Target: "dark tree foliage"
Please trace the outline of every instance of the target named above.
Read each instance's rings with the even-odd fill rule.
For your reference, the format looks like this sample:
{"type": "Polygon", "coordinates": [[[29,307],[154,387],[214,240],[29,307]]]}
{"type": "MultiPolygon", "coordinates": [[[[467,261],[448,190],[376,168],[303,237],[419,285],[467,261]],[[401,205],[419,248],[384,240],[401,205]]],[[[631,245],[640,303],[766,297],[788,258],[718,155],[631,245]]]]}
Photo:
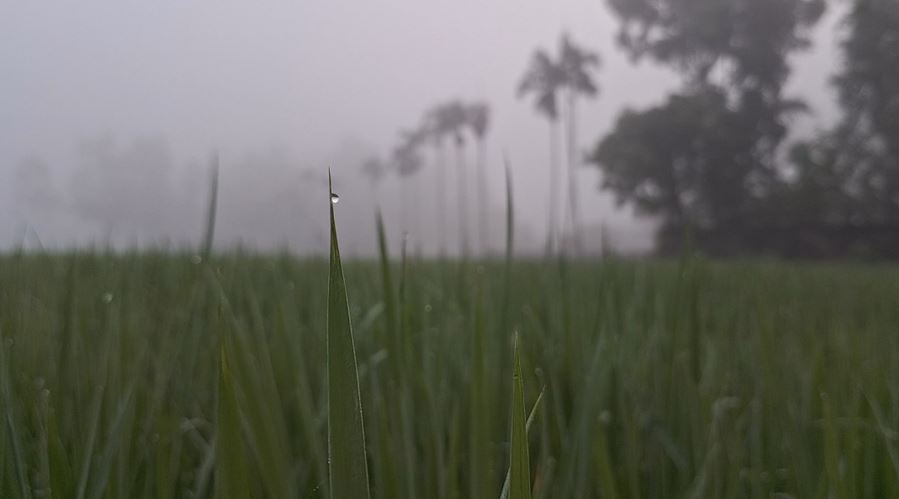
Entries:
{"type": "Polygon", "coordinates": [[[899,162],[899,3],[895,0],[857,0],[848,18],[850,33],[843,44],[844,58],[844,68],[836,80],[840,96],[840,101],[846,112],[847,125],[852,125],[871,135],[882,156],[888,157],[892,163],[899,162]]]}
{"type": "Polygon", "coordinates": [[[712,226],[726,219],[732,219],[745,209],[746,193],[744,182],[751,172],[753,166],[749,158],[739,158],[727,168],[719,168],[719,160],[729,161],[732,151],[750,149],[752,136],[740,129],[745,123],[737,113],[727,108],[724,94],[714,88],[681,95],[672,95],[665,104],[642,112],[627,111],[619,119],[615,132],[601,142],[591,157],[604,167],[603,186],[615,192],[619,204],[632,203],[642,213],[665,216],[667,223],[712,226]]]}
{"type": "Polygon", "coordinates": [[[557,94],[560,87],[565,83],[565,73],[545,50],[539,49],[534,53],[530,64],[518,87],[518,97],[522,98],[530,94],[535,94],[535,106],[539,113],[543,115],[552,122],[557,121],[559,114],[557,94]]]}
{"type": "Polygon", "coordinates": [[[791,115],[806,109],[802,101],[785,97],[782,90],[789,73],[788,54],[809,47],[808,32],[825,10],[824,0],[607,0],[620,21],[619,42],[634,59],[646,57],[676,69],[685,77],[684,88],[661,105],[644,111],[626,111],[620,118],[616,129],[593,149],[589,159],[603,170],[603,186],[613,191],[620,203],[631,203],[639,210],[660,217],[668,234],[673,227],[690,227],[705,230],[730,229],[775,222],[778,215],[771,210],[770,198],[786,193],[784,172],[778,161],[791,115]]]}
{"type": "Polygon", "coordinates": [[[808,46],[807,30],[821,17],[825,7],[824,0],[607,0],[622,22],[618,37],[620,44],[636,58],[648,55],[660,62],[675,66],[698,82],[707,82],[718,67],[725,73],[729,83],[738,88],[750,87],[778,93],[790,70],[785,57],[788,52],[808,46]]]}
{"type": "Polygon", "coordinates": [[[812,220],[824,223],[873,227],[896,227],[899,223],[899,3],[894,0],[856,0],[846,20],[847,34],[842,44],[844,66],[835,80],[844,114],[843,119],[835,129],[825,133],[813,141],[798,144],[792,151],[792,159],[798,174],[792,190],[783,202],[801,207],[795,213],[805,221],[812,220]]]}

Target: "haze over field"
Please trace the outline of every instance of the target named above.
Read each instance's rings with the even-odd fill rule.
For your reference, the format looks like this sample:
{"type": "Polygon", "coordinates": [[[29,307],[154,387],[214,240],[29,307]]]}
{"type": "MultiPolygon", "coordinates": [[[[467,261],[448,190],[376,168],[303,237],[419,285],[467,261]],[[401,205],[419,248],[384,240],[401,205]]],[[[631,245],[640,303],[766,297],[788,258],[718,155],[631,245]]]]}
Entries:
{"type": "MultiPolygon", "coordinates": [[[[0,5],[0,65],[0,180],[0,246],[7,248],[25,239],[27,245],[63,246],[111,241],[122,245],[196,241],[201,231],[209,158],[214,149],[220,152],[222,166],[221,208],[217,238],[220,245],[237,242],[269,248],[288,244],[298,251],[324,251],[326,226],[323,179],[330,165],[340,192],[346,251],[351,254],[373,251],[373,206],[377,197],[395,234],[407,229],[426,251],[435,249],[433,167],[409,181],[418,187],[404,190],[394,174],[379,187],[378,197],[358,169],[369,155],[388,156],[400,130],[416,124],[424,109],[448,99],[483,100],[491,105],[493,117],[487,147],[492,223],[501,224],[503,202],[502,151],[507,151],[512,165],[522,247],[539,250],[545,230],[547,129],[528,101],[516,99],[515,88],[535,47],[554,48],[562,31],[602,56],[599,99],[583,102],[579,112],[581,149],[593,146],[610,128],[623,108],[656,104],[681,81],[678,75],[650,62],[635,65],[614,45],[617,26],[604,1],[504,2],[392,0],[367,4],[347,1],[250,4],[242,2],[119,2],[108,0],[65,5],[10,1],[0,5]]],[[[832,30],[839,17],[834,8],[817,28],[816,49],[796,57],[789,92],[802,95],[825,122],[835,113],[828,81],[836,66],[832,30]]],[[[617,244],[632,250],[649,246],[651,223],[614,207],[608,195],[599,192],[597,169],[584,167],[578,178],[584,225],[606,224],[617,244]]],[[[449,240],[455,241],[455,209],[449,209],[449,240]]],[[[455,193],[453,176],[449,176],[446,191],[455,193]]]]}

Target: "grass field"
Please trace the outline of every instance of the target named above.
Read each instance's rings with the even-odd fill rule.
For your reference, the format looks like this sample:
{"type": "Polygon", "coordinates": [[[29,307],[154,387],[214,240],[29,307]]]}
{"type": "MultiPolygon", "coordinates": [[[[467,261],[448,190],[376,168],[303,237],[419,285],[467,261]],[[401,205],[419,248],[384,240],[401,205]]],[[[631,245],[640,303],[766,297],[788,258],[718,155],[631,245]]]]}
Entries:
{"type": "MultiPolygon", "coordinates": [[[[542,391],[529,431],[531,480],[535,497],[670,498],[899,498],[899,270],[886,266],[676,262],[515,262],[507,273],[502,262],[464,263],[413,261],[389,268],[390,289],[377,262],[345,262],[350,315],[354,326],[372,496],[386,498],[497,498],[508,468],[514,331],[519,331],[525,408],[530,411],[542,391]]],[[[328,497],[326,337],[328,286],[328,261],[229,253],[201,263],[196,256],[147,252],[127,255],[97,253],[10,255],[0,258],[0,417],[0,497],[115,498],[237,497],[220,486],[230,481],[251,497],[328,497]]]]}

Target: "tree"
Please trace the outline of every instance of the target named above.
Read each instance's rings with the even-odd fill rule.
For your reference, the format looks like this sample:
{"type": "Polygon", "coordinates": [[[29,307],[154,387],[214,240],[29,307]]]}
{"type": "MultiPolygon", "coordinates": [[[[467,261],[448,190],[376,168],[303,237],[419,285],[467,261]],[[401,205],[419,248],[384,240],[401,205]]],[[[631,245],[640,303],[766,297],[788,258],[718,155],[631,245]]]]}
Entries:
{"type": "Polygon", "coordinates": [[[446,179],[446,161],[444,145],[446,138],[452,134],[453,125],[449,120],[450,116],[446,114],[443,106],[436,106],[426,112],[420,128],[433,147],[436,161],[435,183],[435,193],[437,205],[439,252],[442,257],[446,254],[446,236],[447,232],[446,213],[446,190],[447,186],[446,179]]]}
{"type": "Polygon", "coordinates": [[[489,209],[487,197],[488,187],[485,141],[490,122],[490,108],[485,102],[476,102],[467,107],[467,122],[476,140],[476,164],[478,189],[478,224],[479,244],[482,250],[489,251],[489,209]]]}
{"type": "Polygon", "coordinates": [[[865,210],[872,221],[880,223],[899,223],[899,4],[894,0],[856,0],[846,20],[850,32],[842,44],[844,67],[835,81],[845,116],[837,134],[846,137],[845,141],[856,146],[849,149],[852,160],[858,164],[855,175],[864,187],[858,193],[857,201],[866,205],[865,210]]]}
{"type": "MultiPolygon", "coordinates": [[[[465,104],[458,100],[453,100],[437,106],[426,113],[425,124],[422,128],[425,134],[436,137],[436,140],[442,141],[444,137],[452,137],[455,151],[457,178],[458,224],[460,248],[460,254],[464,256],[468,254],[469,249],[468,226],[466,160],[465,162],[465,133],[468,126],[468,110],[465,104]]],[[[445,190],[446,186],[443,182],[443,178],[439,176],[442,186],[437,187],[445,190]]]]}
{"type": "Polygon", "coordinates": [[[788,54],[808,46],[808,32],[824,11],[824,0],[607,0],[621,21],[618,41],[635,59],[647,56],[682,72],[686,85],[664,105],[641,112],[628,111],[619,119],[617,128],[596,147],[590,159],[601,168],[605,176],[604,186],[614,191],[620,202],[632,202],[639,210],[660,215],[667,226],[682,225],[704,228],[736,229],[748,223],[765,222],[771,211],[765,206],[770,198],[783,190],[784,172],[778,166],[778,152],[787,133],[790,116],[804,109],[803,102],[783,96],[783,86],[789,73],[788,54]]]}
{"type": "Polygon", "coordinates": [[[630,203],[641,213],[660,216],[664,224],[670,226],[712,227],[728,219],[735,219],[746,207],[740,205],[744,189],[743,180],[752,163],[744,162],[727,169],[719,168],[717,159],[724,156],[726,160],[731,150],[746,150],[753,138],[741,128],[740,116],[726,107],[726,95],[712,88],[690,94],[671,96],[665,104],[642,112],[626,111],[619,119],[614,132],[601,142],[589,157],[591,161],[603,166],[603,187],[613,191],[619,204],[630,203]]]}
{"type": "Polygon", "coordinates": [[[546,249],[549,254],[554,250],[557,237],[557,198],[561,172],[559,167],[557,145],[559,113],[558,106],[558,92],[564,83],[565,75],[563,71],[546,51],[539,49],[533,55],[530,63],[518,86],[518,97],[522,98],[533,95],[535,108],[538,114],[543,115],[549,124],[549,168],[550,172],[547,214],[548,218],[548,228],[546,249]]]}
{"type": "Polygon", "coordinates": [[[562,75],[562,87],[565,91],[567,103],[567,144],[569,212],[571,219],[571,227],[576,249],[580,251],[580,228],[576,173],[581,154],[579,150],[577,135],[577,101],[579,96],[591,98],[598,94],[598,88],[591,73],[599,68],[601,62],[598,54],[576,45],[567,34],[563,34],[560,40],[559,54],[557,63],[562,75]]]}
{"type": "Polygon", "coordinates": [[[718,83],[722,85],[730,84],[734,89],[755,88],[778,93],[789,73],[786,54],[809,46],[808,31],[822,15],[826,5],[824,0],[607,0],[613,12],[622,20],[618,36],[619,43],[634,59],[649,56],[661,63],[671,65],[687,76],[691,83],[702,85],[710,83],[716,74],[721,78],[718,83]]]}
{"type": "Polygon", "coordinates": [[[842,120],[834,127],[807,141],[800,142],[792,149],[790,158],[795,171],[795,179],[777,201],[782,210],[803,223],[815,223],[833,226],[882,226],[899,223],[899,4],[890,0],[855,0],[846,18],[847,34],[842,42],[843,67],[834,80],[843,112],[842,120]]]}
{"type": "MultiPolygon", "coordinates": [[[[424,163],[420,150],[421,145],[425,137],[421,130],[417,129],[400,133],[400,142],[394,148],[392,154],[393,165],[401,178],[407,179],[420,171],[424,163]]],[[[417,187],[403,189],[405,193],[402,198],[402,215],[404,230],[408,230],[409,226],[408,214],[412,208],[417,212],[419,191],[417,187]],[[407,199],[411,192],[412,198],[411,202],[407,199]]],[[[417,215],[414,224],[416,229],[420,226],[417,215]]]]}

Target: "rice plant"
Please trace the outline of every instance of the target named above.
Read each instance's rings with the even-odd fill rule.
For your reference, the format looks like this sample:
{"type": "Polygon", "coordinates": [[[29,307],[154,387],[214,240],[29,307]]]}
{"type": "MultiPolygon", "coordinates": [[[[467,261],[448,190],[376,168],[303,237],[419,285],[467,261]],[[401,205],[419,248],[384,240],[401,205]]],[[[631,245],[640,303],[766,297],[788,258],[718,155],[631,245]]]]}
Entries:
{"type": "Polygon", "coordinates": [[[762,261],[708,262],[693,257],[679,261],[530,260],[512,257],[457,262],[406,257],[390,260],[384,221],[379,219],[380,259],[341,261],[333,210],[330,259],[215,251],[200,259],[191,252],[131,252],[11,253],[0,258],[0,498],[116,498],[253,497],[498,498],[506,488],[510,497],[699,498],[899,498],[899,334],[899,271],[890,265],[792,264],[762,261]]]}

